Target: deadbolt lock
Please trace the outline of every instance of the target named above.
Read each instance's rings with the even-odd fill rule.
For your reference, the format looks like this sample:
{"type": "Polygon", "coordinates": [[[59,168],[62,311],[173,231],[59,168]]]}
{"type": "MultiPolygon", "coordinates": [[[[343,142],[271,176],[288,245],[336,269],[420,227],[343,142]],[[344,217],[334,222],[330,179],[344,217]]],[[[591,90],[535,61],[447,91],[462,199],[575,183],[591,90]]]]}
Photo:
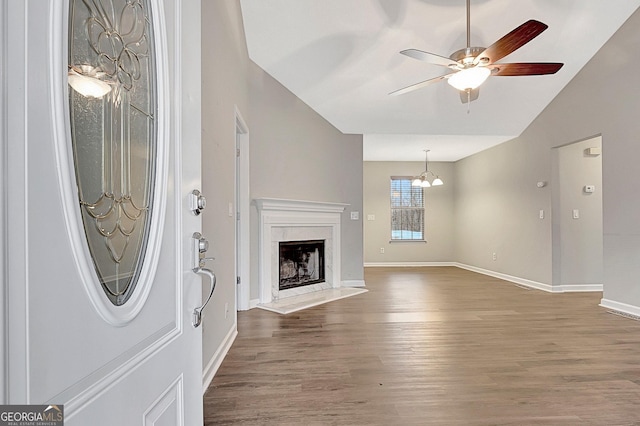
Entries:
{"type": "Polygon", "coordinates": [[[206,205],[206,198],[201,194],[199,190],[195,189],[189,194],[189,208],[196,216],[200,215],[201,211],[205,209],[206,205]]]}

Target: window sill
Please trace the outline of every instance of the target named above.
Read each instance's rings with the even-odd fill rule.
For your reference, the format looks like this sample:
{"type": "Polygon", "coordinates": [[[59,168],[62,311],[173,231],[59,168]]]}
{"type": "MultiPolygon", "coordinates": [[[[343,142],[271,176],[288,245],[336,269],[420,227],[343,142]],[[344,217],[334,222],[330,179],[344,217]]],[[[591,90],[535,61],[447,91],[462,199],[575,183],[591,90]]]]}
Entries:
{"type": "Polygon", "coordinates": [[[389,243],[427,243],[427,241],[425,240],[408,240],[410,239],[404,240],[396,239],[394,240],[389,240],[389,243]]]}

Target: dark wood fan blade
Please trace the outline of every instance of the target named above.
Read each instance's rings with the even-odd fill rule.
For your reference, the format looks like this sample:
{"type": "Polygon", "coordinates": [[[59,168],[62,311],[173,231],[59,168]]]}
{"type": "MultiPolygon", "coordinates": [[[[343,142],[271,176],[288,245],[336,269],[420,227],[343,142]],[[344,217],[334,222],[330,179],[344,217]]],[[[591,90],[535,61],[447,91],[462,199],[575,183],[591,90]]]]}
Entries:
{"type": "Polygon", "coordinates": [[[431,53],[422,51],[417,49],[407,49],[400,52],[402,54],[406,56],[433,64],[447,67],[454,66],[458,66],[457,62],[453,61],[452,59],[431,53]]]}
{"type": "Polygon", "coordinates": [[[461,101],[463,103],[468,103],[478,99],[479,95],[479,88],[475,88],[477,89],[471,89],[467,91],[461,91],[459,92],[461,101]]]}
{"type": "Polygon", "coordinates": [[[537,62],[533,63],[515,63],[493,64],[487,67],[492,69],[492,76],[516,76],[539,75],[553,74],[560,70],[564,64],[562,63],[544,63],[537,62]]]}
{"type": "Polygon", "coordinates": [[[549,27],[545,24],[535,20],[529,20],[504,36],[477,56],[474,61],[475,64],[488,60],[488,65],[496,62],[516,50],[536,37],[549,27]]]}
{"type": "Polygon", "coordinates": [[[389,93],[389,95],[399,95],[414,91],[438,82],[446,78],[449,74],[445,75],[426,80],[406,87],[389,93]]]}

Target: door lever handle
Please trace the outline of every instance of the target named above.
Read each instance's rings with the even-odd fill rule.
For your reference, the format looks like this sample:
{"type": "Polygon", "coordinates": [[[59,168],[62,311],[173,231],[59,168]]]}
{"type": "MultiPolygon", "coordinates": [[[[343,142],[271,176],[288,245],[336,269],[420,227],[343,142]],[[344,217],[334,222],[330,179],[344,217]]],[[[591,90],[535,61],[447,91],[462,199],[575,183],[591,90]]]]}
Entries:
{"type": "Polygon", "coordinates": [[[199,266],[192,269],[194,273],[208,277],[210,281],[210,290],[208,295],[202,306],[195,308],[193,312],[193,318],[192,323],[195,328],[200,327],[202,320],[202,312],[206,306],[209,302],[212,296],[215,289],[216,283],[216,277],[212,270],[199,266]]]}

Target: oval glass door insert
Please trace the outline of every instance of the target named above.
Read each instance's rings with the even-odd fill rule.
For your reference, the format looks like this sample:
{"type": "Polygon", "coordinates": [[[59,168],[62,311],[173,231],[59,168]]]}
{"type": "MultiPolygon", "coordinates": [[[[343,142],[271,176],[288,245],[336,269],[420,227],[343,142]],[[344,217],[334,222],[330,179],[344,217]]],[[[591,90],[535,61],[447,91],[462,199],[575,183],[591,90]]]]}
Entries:
{"type": "Polygon", "coordinates": [[[123,305],[130,297],[136,285],[144,260],[151,219],[156,172],[156,127],[157,103],[153,37],[148,0],[70,0],[69,31],[69,100],[71,137],[79,202],[86,239],[98,278],[106,295],[114,305],[123,305]]]}

